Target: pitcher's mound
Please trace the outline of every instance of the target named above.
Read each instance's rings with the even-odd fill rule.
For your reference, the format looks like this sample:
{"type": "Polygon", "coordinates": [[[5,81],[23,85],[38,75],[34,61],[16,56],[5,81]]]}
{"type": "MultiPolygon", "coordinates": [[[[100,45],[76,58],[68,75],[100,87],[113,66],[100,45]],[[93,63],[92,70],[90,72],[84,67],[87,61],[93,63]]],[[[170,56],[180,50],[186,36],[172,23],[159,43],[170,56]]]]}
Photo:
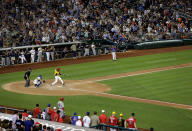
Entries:
{"type": "Polygon", "coordinates": [[[92,81],[78,80],[64,80],[65,84],[66,85],[63,85],[59,82],[53,86],[51,86],[51,82],[55,81],[53,80],[49,80],[44,83],[38,88],[34,88],[36,87],[32,84],[32,80],[31,82],[31,86],[27,88],[24,87],[25,83],[25,81],[16,82],[8,83],[2,86],[2,88],[8,91],[20,93],[24,94],[43,95],[57,96],[60,95],[66,96],[73,95],[80,95],[91,94],[95,94],[99,92],[105,92],[110,91],[110,88],[107,86],[103,84],[97,83],[92,81]]]}

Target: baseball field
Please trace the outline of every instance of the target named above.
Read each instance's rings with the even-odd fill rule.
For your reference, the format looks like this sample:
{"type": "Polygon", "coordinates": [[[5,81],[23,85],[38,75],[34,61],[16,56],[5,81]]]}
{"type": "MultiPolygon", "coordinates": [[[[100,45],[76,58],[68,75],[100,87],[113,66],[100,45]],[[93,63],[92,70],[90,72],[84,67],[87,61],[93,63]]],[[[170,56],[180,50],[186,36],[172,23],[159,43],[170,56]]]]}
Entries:
{"type": "Polygon", "coordinates": [[[50,83],[54,81],[53,71],[56,67],[43,68],[39,69],[34,69],[31,74],[31,80],[35,79],[40,73],[46,81],[41,87],[36,89],[33,85],[28,88],[24,88],[24,79],[23,81],[24,71],[0,74],[0,100],[0,105],[23,108],[32,109],[34,108],[35,104],[39,103],[41,108],[45,108],[48,103],[52,104],[52,106],[56,106],[57,101],[59,100],[60,96],[64,96],[65,109],[66,115],[72,115],[74,111],[79,115],[83,116],[89,110],[92,114],[94,110],[100,113],[101,109],[105,109],[108,116],[114,111],[118,114],[123,113],[125,120],[133,112],[135,112],[137,121],[137,127],[148,129],[151,127],[158,131],[188,131],[192,129],[192,78],[192,46],[188,46],[186,49],[180,49],[183,47],[169,48],[171,50],[169,51],[158,53],[150,53],[146,50],[146,55],[133,55],[138,51],[128,51],[132,57],[123,57],[114,62],[111,59],[101,60],[97,56],[97,61],[87,62],[74,62],[77,64],[62,64],[58,64],[61,69],[61,73],[66,74],[62,77],[64,80],[66,86],[62,86],[59,82],[54,86],[50,86],[50,83]]]}

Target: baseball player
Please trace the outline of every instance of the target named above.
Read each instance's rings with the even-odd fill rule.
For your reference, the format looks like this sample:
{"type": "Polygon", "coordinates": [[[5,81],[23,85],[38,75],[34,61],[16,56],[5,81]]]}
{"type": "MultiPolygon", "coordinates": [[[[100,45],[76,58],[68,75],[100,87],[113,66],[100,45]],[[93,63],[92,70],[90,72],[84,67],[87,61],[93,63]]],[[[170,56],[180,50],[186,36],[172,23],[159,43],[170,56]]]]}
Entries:
{"type": "MultiPolygon", "coordinates": [[[[113,112],[112,111],[112,116],[109,117],[108,124],[112,126],[117,126],[118,125],[117,120],[118,120],[116,116],[114,115],[117,113],[113,112]]],[[[116,129],[114,128],[110,128],[110,131],[116,131],[116,129]]]]}
{"type": "Polygon", "coordinates": [[[22,49],[19,57],[21,60],[21,62],[22,64],[26,62],[25,54],[23,50],[22,49]]]}
{"type": "Polygon", "coordinates": [[[42,75],[39,75],[33,82],[36,88],[38,88],[42,83],[42,75]]]}
{"type": "Polygon", "coordinates": [[[127,127],[132,130],[136,130],[137,129],[136,124],[136,120],[134,116],[135,116],[135,113],[132,113],[130,118],[127,119],[124,124],[126,129],[127,127]]]}
{"type": "Polygon", "coordinates": [[[64,113],[64,101],[63,103],[64,98],[62,97],[60,97],[60,99],[57,104],[58,105],[58,109],[60,112],[60,116],[62,117],[64,113]]]}
{"type": "Polygon", "coordinates": [[[89,56],[89,47],[90,46],[86,45],[84,50],[85,52],[84,51],[84,56],[89,56]]]}
{"type": "Polygon", "coordinates": [[[30,49],[31,59],[31,63],[34,63],[35,59],[35,51],[33,46],[31,50],[30,49]]]}
{"type": "Polygon", "coordinates": [[[113,61],[116,61],[116,47],[114,46],[113,45],[111,49],[112,53],[112,57],[113,61]]]}
{"type": "Polygon", "coordinates": [[[50,85],[54,85],[58,82],[58,78],[62,84],[63,86],[64,84],[64,83],[60,76],[61,75],[62,75],[60,72],[60,68],[57,68],[54,73],[55,79],[55,81],[50,85]]]}

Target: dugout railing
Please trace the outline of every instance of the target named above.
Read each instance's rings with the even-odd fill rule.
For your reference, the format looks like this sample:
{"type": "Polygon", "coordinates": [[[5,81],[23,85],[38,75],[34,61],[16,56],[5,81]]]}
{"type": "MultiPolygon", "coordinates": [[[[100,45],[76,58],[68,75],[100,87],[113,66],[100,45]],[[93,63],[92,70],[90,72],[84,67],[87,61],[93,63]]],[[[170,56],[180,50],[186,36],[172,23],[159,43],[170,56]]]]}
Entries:
{"type": "Polygon", "coordinates": [[[117,126],[106,125],[104,124],[100,124],[96,126],[92,126],[89,128],[95,128],[95,129],[107,131],[111,129],[109,128],[116,129],[118,131],[141,131],[139,130],[131,129],[117,126]]]}

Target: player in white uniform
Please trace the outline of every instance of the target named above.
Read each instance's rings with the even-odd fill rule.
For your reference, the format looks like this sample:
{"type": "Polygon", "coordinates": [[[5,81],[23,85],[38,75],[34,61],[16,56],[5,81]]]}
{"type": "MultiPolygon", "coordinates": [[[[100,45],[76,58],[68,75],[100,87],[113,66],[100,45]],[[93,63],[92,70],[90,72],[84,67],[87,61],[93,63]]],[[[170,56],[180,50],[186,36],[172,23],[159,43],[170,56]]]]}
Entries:
{"type": "Polygon", "coordinates": [[[34,63],[35,57],[35,51],[33,47],[30,51],[31,55],[31,63],[34,63]]]}
{"type": "Polygon", "coordinates": [[[89,46],[87,44],[85,48],[84,56],[89,56],[89,46]]]}
{"type": "Polygon", "coordinates": [[[59,71],[60,71],[60,68],[57,68],[54,73],[55,79],[55,80],[51,85],[51,86],[55,85],[58,81],[59,80],[62,84],[63,86],[64,84],[64,83],[61,77],[59,76],[62,75],[59,71]]]}
{"type": "Polygon", "coordinates": [[[78,116],[78,120],[77,120],[75,125],[81,127],[83,126],[83,123],[81,119],[81,116],[78,116]]]}
{"type": "Polygon", "coordinates": [[[26,62],[25,54],[23,50],[22,50],[19,57],[21,60],[22,65],[25,61],[26,62]]]}
{"type": "Polygon", "coordinates": [[[62,117],[64,113],[64,101],[63,103],[64,98],[62,97],[61,97],[57,104],[58,105],[58,109],[60,112],[60,116],[62,117]]]}
{"type": "Polygon", "coordinates": [[[94,57],[96,54],[96,52],[94,43],[92,43],[91,47],[94,57]]]}
{"type": "Polygon", "coordinates": [[[42,84],[42,80],[41,82],[42,79],[42,76],[40,74],[33,82],[36,88],[37,88],[42,84]]]}
{"type": "Polygon", "coordinates": [[[89,129],[91,121],[91,120],[89,116],[90,112],[87,112],[87,115],[83,117],[83,119],[84,127],[88,127],[89,129]]]}

